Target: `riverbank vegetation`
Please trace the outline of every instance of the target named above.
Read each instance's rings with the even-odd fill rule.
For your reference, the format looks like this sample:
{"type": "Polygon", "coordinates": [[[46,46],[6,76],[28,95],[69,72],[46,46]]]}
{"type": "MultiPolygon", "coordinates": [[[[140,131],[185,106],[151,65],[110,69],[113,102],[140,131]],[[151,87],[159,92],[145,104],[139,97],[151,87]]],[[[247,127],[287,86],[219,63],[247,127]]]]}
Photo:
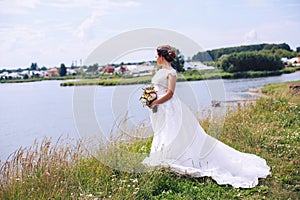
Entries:
{"type": "MultiPolygon", "coordinates": [[[[288,73],[293,73],[300,70],[300,65],[299,67],[289,68],[285,68],[281,70],[269,71],[254,71],[236,72],[232,73],[223,71],[222,69],[214,70],[187,70],[182,73],[178,73],[177,82],[188,81],[193,81],[215,79],[229,79],[248,78],[265,77],[272,76],[276,76],[288,73]]],[[[77,80],[64,82],[59,85],[64,86],[69,86],[98,85],[107,86],[118,85],[141,84],[150,84],[152,76],[136,76],[138,77],[130,76],[108,75],[103,75],[97,78],[93,77],[80,79],[79,76],[77,80]]]]}
{"type": "MultiPolygon", "coordinates": [[[[298,199],[300,191],[299,153],[300,131],[300,98],[299,91],[290,91],[289,87],[290,83],[279,83],[266,86],[261,90],[268,96],[259,99],[256,103],[238,107],[230,111],[226,117],[224,127],[219,139],[225,143],[240,151],[256,154],[266,159],[272,174],[265,179],[260,179],[259,185],[251,189],[236,189],[230,186],[220,186],[209,177],[197,178],[192,178],[185,176],[179,176],[166,169],[160,169],[143,172],[137,170],[133,172],[127,172],[111,168],[89,154],[86,150],[83,142],[76,143],[60,140],[54,143],[49,139],[45,139],[41,144],[37,143],[30,148],[21,148],[12,155],[9,160],[0,164],[0,199],[298,199]]],[[[151,139],[133,139],[129,143],[120,142],[115,144],[117,151],[110,152],[113,158],[123,157],[121,149],[137,153],[146,153],[150,151],[151,139]]],[[[200,122],[204,129],[208,129],[210,118],[208,117],[200,122]]],[[[122,159],[124,165],[129,165],[133,164],[131,160],[122,159]]]]}

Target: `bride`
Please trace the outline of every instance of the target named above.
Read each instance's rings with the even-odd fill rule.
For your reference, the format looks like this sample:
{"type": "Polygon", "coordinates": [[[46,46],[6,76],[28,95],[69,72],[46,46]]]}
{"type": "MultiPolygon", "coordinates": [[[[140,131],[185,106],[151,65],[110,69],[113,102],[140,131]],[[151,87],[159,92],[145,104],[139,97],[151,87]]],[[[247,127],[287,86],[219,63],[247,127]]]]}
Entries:
{"type": "Polygon", "coordinates": [[[158,107],[156,112],[152,112],[150,117],[154,134],[151,149],[149,156],[144,159],[143,164],[150,166],[168,167],[173,171],[180,174],[185,174],[195,177],[211,176],[219,185],[229,184],[236,188],[250,188],[255,187],[258,183],[258,178],[266,178],[270,169],[265,160],[255,155],[240,152],[232,148],[212,137],[206,134],[193,114],[177,97],[174,93],[176,84],[176,70],[172,68],[171,62],[175,60],[177,56],[174,48],[168,45],[157,47],[157,65],[163,67],[156,73],[152,79],[152,83],[157,91],[158,98],[149,105],[150,108],[158,107]]]}

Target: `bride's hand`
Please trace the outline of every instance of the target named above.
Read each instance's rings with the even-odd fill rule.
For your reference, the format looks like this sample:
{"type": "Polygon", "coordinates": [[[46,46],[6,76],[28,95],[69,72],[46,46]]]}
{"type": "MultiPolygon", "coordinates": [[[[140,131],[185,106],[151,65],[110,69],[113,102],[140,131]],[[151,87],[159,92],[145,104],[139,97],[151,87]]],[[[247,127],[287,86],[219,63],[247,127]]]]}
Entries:
{"type": "Polygon", "coordinates": [[[155,102],[154,100],[152,103],[147,106],[152,109],[155,105],[157,105],[155,102]]]}

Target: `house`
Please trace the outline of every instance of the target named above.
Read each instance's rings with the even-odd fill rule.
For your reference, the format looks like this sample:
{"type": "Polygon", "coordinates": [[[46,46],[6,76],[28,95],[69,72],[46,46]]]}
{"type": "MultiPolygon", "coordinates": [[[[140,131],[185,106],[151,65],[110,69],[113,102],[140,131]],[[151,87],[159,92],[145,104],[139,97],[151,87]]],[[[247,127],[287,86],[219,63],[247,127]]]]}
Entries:
{"type": "Polygon", "coordinates": [[[184,68],[187,70],[195,68],[194,67],[194,65],[190,62],[184,62],[184,68]]]}
{"type": "Polygon", "coordinates": [[[293,57],[295,58],[288,59],[288,61],[286,62],[293,64],[299,63],[298,58],[299,57],[293,57]]]}
{"type": "Polygon", "coordinates": [[[152,75],[154,71],[154,65],[148,64],[144,64],[139,66],[138,67],[138,71],[140,76],[148,75],[152,75]]]}
{"type": "Polygon", "coordinates": [[[9,73],[7,76],[8,79],[21,79],[22,77],[19,73],[15,72],[11,72],[13,73],[9,73]]]}
{"type": "Polygon", "coordinates": [[[184,64],[184,68],[187,69],[203,70],[211,69],[215,69],[215,67],[211,66],[204,65],[203,63],[199,62],[185,62],[184,64]]]}
{"type": "Polygon", "coordinates": [[[35,70],[33,71],[29,71],[29,76],[32,77],[42,77],[46,76],[47,72],[45,71],[41,71],[35,70]]]}
{"type": "Polygon", "coordinates": [[[67,68],[67,75],[76,75],[78,73],[79,69],[80,68],[71,69],[67,68]]]}
{"type": "Polygon", "coordinates": [[[115,73],[125,75],[123,74],[128,74],[129,72],[128,68],[124,65],[121,66],[116,68],[115,69],[115,73]]]}
{"type": "Polygon", "coordinates": [[[285,57],[283,58],[281,58],[281,60],[285,65],[289,63],[288,62],[289,59],[285,57]]]}
{"type": "Polygon", "coordinates": [[[57,68],[52,68],[48,70],[47,71],[46,76],[52,77],[56,76],[59,76],[59,69],[57,68]]]}
{"type": "Polygon", "coordinates": [[[7,79],[8,77],[9,72],[8,74],[8,72],[4,72],[0,74],[0,79],[7,79]]]}
{"type": "Polygon", "coordinates": [[[25,70],[20,73],[24,78],[25,74],[29,77],[30,75],[30,71],[29,70],[25,70]]]}
{"type": "Polygon", "coordinates": [[[300,65],[300,55],[299,53],[298,57],[294,57],[290,59],[284,58],[281,59],[281,61],[285,64],[289,64],[293,65],[298,66],[300,65]]]}
{"type": "Polygon", "coordinates": [[[115,69],[115,67],[110,65],[107,66],[102,69],[103,74],[104,73],[114,73],[115,69]]]}
{"type": "Polygon", "coordinates": [[[139,65],[126,65],[126,67],[129,71],[130,74],[138,74],[139,73],[138,66],[139,65]]]}

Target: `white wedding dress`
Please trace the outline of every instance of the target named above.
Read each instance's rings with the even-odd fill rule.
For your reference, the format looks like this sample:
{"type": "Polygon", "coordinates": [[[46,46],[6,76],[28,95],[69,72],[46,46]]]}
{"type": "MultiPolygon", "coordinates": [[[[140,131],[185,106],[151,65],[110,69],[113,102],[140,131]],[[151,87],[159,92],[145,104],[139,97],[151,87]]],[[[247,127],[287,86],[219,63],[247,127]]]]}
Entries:
{"type": "MultiPolygon", "coordinates": [[[[167,167],[179,174],[186,174],[195,177],[200,177],[207,176],[211,177],[219,184],[229,184],[236,188],[250,188],[255,187],[258,183],[258,178],[264,178],[270,173],[270,169],[265,160],[255,155],[240,152],[230,147],[205,133],[197,120],[189,108],[180,101],[174,94],[170,100],[158,105],[157,112],[152,113],[150,117],[154,134],[150,155],[144,159],[143,164],[148,166],[167,167]]],[[[176,71],[172,69],[163,69],[158,71],[152,79],[152,83],[158,92],[158,96],[163,95],[167,90],[167,86],[168,82],[167,78],[169,74],[176,76],[176,71]]]]}

